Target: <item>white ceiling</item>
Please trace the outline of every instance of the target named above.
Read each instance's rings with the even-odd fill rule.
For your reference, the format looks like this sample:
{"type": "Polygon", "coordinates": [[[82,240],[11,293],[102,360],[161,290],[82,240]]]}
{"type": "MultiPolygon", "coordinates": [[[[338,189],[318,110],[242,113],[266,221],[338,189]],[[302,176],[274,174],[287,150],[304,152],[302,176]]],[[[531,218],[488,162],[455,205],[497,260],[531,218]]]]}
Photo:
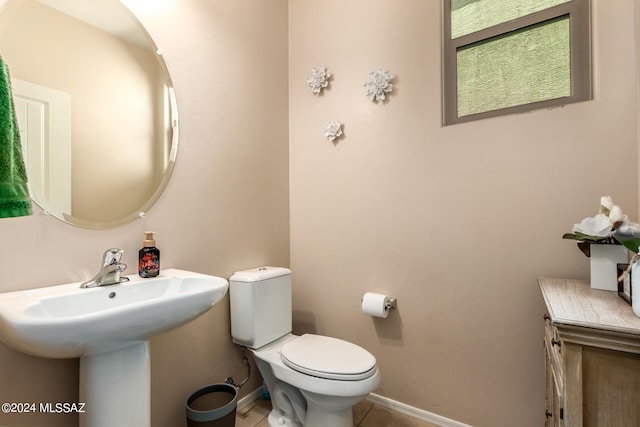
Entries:
{"type": "Polygon", "coordinates": [[[145,32],[141,30],[141,26],[133,16],[131,12],[118,0],[93,0],[89,1],[81,0],[37,0],[37,1],[62,13],[66,14],[119,37],[131,43],[142,47],[149,48],[150,44],[145,32]]]}

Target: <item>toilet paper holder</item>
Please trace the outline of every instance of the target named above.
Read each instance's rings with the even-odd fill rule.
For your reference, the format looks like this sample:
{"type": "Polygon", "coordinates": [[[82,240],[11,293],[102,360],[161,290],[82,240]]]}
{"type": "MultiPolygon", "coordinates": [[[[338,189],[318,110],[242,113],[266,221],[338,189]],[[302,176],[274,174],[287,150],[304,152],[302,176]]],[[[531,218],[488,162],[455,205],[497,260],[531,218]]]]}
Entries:
{"type": "Polygon", "coordinates": [[[396,308],[397,304],[397,302],[396,298],[390,298],[385,304],[385,308],[388,310],[394,308],[396,308]]]}

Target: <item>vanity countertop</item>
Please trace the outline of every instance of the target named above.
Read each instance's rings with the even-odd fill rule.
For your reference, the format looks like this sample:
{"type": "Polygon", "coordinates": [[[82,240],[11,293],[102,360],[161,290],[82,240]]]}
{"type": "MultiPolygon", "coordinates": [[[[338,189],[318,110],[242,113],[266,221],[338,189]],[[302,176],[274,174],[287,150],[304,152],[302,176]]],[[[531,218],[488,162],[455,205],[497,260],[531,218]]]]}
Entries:
{"type": "Polygon", "coordinates": [[[577,280],[541,277],[538,280],[546,305],[552,323],[559,327],[575,327],[586,328],[626,335],[640,340],[640,318],[635,315],[631,306],[619,296],[617,292],[591,289],[588,282],[577,280]]]}

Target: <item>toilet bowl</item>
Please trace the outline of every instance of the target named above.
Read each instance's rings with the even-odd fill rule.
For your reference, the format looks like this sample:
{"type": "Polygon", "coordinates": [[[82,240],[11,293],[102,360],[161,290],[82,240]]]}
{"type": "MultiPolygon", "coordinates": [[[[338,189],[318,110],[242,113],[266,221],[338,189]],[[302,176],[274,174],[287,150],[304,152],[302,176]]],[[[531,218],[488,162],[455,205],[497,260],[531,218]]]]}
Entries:
{"type": "Polygon", "coordinates": [[[311,334],[298,336],[291,334],[291,299],[290,270],[276,267],[262,267],[235,273],[230,279],[231,321],[232,336],[235,343],[248,347],[254,356],[258,368],[270,392],[273,408],[268,419],[269,426],[303,427],[353,427],[352,408],[379,385],[380,376],[375,357],[358,345],[335,338],[311,334]]]}
{"type": "Polygon", "coordinates": [[[289,334],[258,350],[252,350],[259,369],[271,393],[274,410],[270,416],[270,425],[351,427],[353,424],[352,407],[363,399],[380,384],[380,375],[373,356],[360,347],[345,341],[333,338],[309,334],[300,336],[289,334]],[[344,355],[344,363],[341,367],[336,361],[337,356],[344,355]],[[306,350],[310,353],[317,349],[315,356],[305,360],[306,350]],[[322,363],[323,355],[332,362],[326,364],[322,363]],[[299,404],[298,393],[302,395],[304,403],[299,404]],[[281,382],[291,386],[283,389],[281,382]],[[296,361],[291,364],[291,357],[296,361]]]}

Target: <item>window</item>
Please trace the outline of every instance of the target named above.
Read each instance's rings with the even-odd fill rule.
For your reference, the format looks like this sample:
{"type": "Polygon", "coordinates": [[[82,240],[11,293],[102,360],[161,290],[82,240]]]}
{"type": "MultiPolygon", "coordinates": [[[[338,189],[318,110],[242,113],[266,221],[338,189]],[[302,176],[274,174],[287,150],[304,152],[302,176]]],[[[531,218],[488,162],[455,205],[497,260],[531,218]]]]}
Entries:
{"type": "Polygon", "coordinates": [[[445,125],[483,118],[557,106],[591,99],[590,16],[590,0],[444,0],[443,98],[445,125]]]}

